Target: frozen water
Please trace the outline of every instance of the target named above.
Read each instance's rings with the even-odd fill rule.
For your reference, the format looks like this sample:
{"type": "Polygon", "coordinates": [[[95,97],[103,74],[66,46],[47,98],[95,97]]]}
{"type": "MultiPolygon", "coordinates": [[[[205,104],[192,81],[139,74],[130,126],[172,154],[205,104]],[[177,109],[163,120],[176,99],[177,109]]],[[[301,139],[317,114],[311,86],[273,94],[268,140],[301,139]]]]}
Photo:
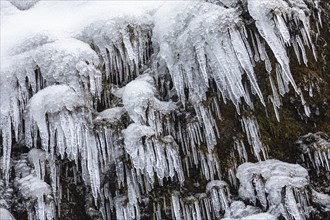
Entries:
{"type": "MultiPolygon", "coordinates": [[[[206,192],[181,197],[181,191],[169,192],[163,203],[154,204],[158,219],[162,218],[161,208],[170,206],[173,219],[208,219],[221,218],[223,213],[231,209],[236,210],[234,204],[230,205],[229,186],[221,178],[220,160],[216,151],[220,136],[219,121],[222,117],[220,113],[220,100],[234,104],[239,115],[243,109],[253,110],[255,102],[266,103],[258,84],[255,69],[256,62],[264,61],[271,88],[270,97],[278,122],[282,96],[289,91],[290,83],[300,97],[306,116],[310,116],[310,110],[291,74],[287,48],[292,46],[298,61],[307,65],[307,47],[316,55],[310,32],[309,18],[318,1],[288,0],[270,0],[266,2],[254,0],[239,1],[235,0],[185,1],[46,1],[29,0],[24,1],[1,1],[1,70],[0,74],[1,112],[0,124],[1,146],[3,154],[1,168],[6,186],[10,183],[11,151],[13,143],[23,143],[33,149],[15,164],[15,186],[22,195],[30,219],[52,219],[54,215],[54,203],[60,203],[61,193],[58,159],[68,159],[74,162],[88,188],[91,201],[86,205],[88,214],[96,213],[106,219],[115,211],[117,219],[141,219],[140,206],[143,202],[142,194],[153,191],[155,184],[162,186],[168,181],[180,184],[181,190],[191,169],[199,169],[202,178],[209,182],[206,186],[206,192]],[[103,179],[114,164],[117,184],[114,196],[103,179]],[[256,30],[248,30],[242,13],[246,9],[256,26],[256,30]],[[299,31],[292,33],[292,27],[299,31]]],[[[247,163],[239,166],[237,176],[240,181],[240,197],[259,205],[270,213],[254,213],[251,207],[238,207],[237,210],[248,210],[249,215],[224,216],[236,219],[275,219],[273,215],[282,215],[286,218],[300,219],[308,215],[305,187],[309,184],[307,171],[297,165],[284,164],[278,161],[270,160],[255,164],[247,163]]],[[[242,116],[242,126],[255,157],[260,161],[268,159],[266,146],[262,144],[257,120],[253,117],[242,116]]],[[[299,142],[314,167],[329,169],[328,139],[321,138],[310,144],[299,142]]],[[[242,139],[235,139],[234,143],[240,162],[247,162],[249,158],[242,139]]],[[[327,197],[314,193],[315,202],[325,206],[327,197]]],[[[234,180],[236,163],[228,172],[234,180]]],[[[313,96],[311,88],[308,93],[313,96]]]]}
{"type": "Polygon", "coordinates": [[[237,170],[237,177],[240,182],[239,194],[242,199],[247,199],[256,205],[257,199],[264,210],[274,210],[270,213],[277,215],[282,215],[288,220],[287,211],[292,219],[303,219],[308,216],[308,198],[305,193],[305,189],[309,184],[308,174],[307,170],[300,166],[301,165],[287,163],[276,160],[267,160],[256,163],[245,163],[239,166],[237,170]],[[299,209],[297,204],[301,204],[300,207],[299,209]]]}
{"type": "Polygon", "coordinates": [[[324,168],[326,171],[330,171],[330,138],[328,134],[322,132],[319,132],[315,133],[310,133],[300,137],[299,138],[296,142],[296,145],[298,145],[300,149],[302,154],[301,155],[304,161],[308,160],[317,171],[318,173],[320,172],[320,168],[324,168]]]}
{"type": "Polygon", "coordinates": [[[12,214],[6,209],[1,207],[0,210],[0,215],[2,219],[7,220],[16,220],[12,214]]]}

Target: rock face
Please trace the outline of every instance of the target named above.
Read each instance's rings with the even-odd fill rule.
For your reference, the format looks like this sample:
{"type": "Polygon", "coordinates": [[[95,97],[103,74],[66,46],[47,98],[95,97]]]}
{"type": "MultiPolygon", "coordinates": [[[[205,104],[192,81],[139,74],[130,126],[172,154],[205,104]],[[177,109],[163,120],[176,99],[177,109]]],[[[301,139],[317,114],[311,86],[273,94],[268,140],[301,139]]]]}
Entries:
{"type": "Polygon", "coordinates": [[[325,0],[243,0],[213,0],[209,1],[150,1],[146,2],[122,1],[1,1],[1,52],[0,93],[1,97],[0,138],[1,168],[0,181],[0,216],[10,219],[194,219],[325,219],[329,214],[330,109],[328,105],[330,97],[330,38],[330,4],[325,0]]]}

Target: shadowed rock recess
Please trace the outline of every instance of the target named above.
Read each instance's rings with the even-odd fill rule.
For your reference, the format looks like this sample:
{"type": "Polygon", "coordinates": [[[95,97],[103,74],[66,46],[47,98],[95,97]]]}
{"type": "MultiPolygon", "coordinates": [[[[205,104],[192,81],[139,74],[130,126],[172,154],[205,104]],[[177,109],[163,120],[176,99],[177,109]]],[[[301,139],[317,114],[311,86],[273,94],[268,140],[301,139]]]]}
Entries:
{"type": "Polygon", "coordinates": [[[89,219],[93,220],[128,219],[184,219],[267,220],[284,219],[289,220],[330,219],[330,37],[330,3],[326,0],[222,0],[196,1],[69,1],[10,0],[1,2],[0,145],[0,220],[89,219]]]}

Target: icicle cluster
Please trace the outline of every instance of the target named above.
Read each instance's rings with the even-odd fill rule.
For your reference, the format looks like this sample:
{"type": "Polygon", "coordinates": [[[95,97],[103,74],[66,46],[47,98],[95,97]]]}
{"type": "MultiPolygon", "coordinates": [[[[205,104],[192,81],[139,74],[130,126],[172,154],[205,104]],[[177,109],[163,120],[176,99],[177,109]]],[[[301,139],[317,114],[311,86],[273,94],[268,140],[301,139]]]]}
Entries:
{"type": "MultiPolygon", "coordinates": [[[[242,126],[247,136],[248,142],[252,148],[253,149],[253,153],[259,161],[267,159],[268,155],[267,154],[267,149],[262,143],[260,139],[260,135],[259,128],[257,121],[255,119],[248,117],[243,117],[242,120],[242,126]]],[[[242,149],[243,151],[243,155],[247,153],[244,153],[244,149],[242,149]]]]}
{"type": "Polygon", "coordinates": [[[51,194],[52,194],[51,188],[43,179],[45,170],[44,163],[46,159],[45,156],[45,152],[37,149],[33,149],[27,154],[22,154],[19,160],[16,161],[15,168],[15,184],[18,189],[20,194],[24,200],[29,220],[37,219],[42,220],[51,220],[55,218],[55,206],[54,199],[51,194]],[[35,169],[31,168],[29,165],[29,161],[33,165],[35,169]]]}
{"type": "MultiPolygon", "coordinates": [[[[266,103],[257,81],[255,67],[258,62],[264,62],[272,92],[268,100],[272,101],[278,121],[282,96],[289,91],[290,84],[300,96],[307,116],[309,109],[290,72],[287,48],[292,46],[299,62],[307,65],[306,46],[316,55],[311,37],[309,19],[312,5],[317,6],[317,2],[298,0],[270,0],[266,3],[255,0],[238,1],[218,0],[212,1],[148,2],[134,8],[135,2],[73,2],[67,1],[56,3],[32,0],[22,2],[10,0],[18,9],[32,8],[23,14],[6,1],[1,1],[3,24],[8,33],[2,41],[0,84],[1,103],[0,132],[1,137],[3,182],[7,189],[10,183],[11,151],[15,142],[32,148],[28,155],[23,154],[15,165],[15,185],[24,199],[30,219],[53,219],[59,211],[62,196],[60,175],[61,169],[57,162],[67,159],[74,162],[74,182],[78,183],[76,175],[80,175],[86,187],[86,212],[96,218],[111,219],[115,214],[117,219],[142,219],[142,206],[154,205],[155,218],[160,219],[171,209],[173,219],[211,219],[220,218],[231,209],[236,209],[230,203],[229,186],[221,180],[222,176],[217,146],[220,135],[218,122],[222,119],[220,101],[233,103],[239,115],[244,108],[253,111],[255,102],[266,103]],[[198,170],[200,174],[193,184],[197,186],[206,185],[206,191],[183,196],[185,181],[191,171],[198,170]],[[35,19],[33,12],[42,17],[44,8],[48,14],[54,11],[59,13],[31,31],[24,22],[25,18],[35,19]],[[149,195],[167,183],[175,185],[179,188],[160,195],[161,202],[149,202],[149,195]],[[243,11],[249,14],[255,23],[256,31],[249,30],[250,25],[243,18],[243,11]],[[75,19],[66,17],[72,9],[77,10],[75,19]],[[13,31],[11,22],[20,27],[13,31]],[[58,28],[58,19],[64,22],[58,28]],[[16,20],[18,15],[24,18],[16,20]]],[[[289,164],[285,171],[279,171],[285,166],[277,161],[267,161],[256,164],[244,164],[237,168],[241,197],[254,203],[258,200],[263,208],[271,210],[278,208],[284,217],[298,219],[308,214],[307,200],[301,192],[308,183],[306,171],[289,164]],[[285,193],[284,203],[280,198],[282,188],[285,193]],[[303,205],[304,214],[297,206],[298,202],[303,205]],[[274,176],[283,178],[281,182],[274,180],[274,176]]],[[[253,117],[242,116],[241,123],[254,156],[259,161],[268,159],[267,148],[262,144],[257,120],[253,117]]],[[[329,151],[320,153],[318,145],[309,151],[317,152],[315,167],[328,167],[329,151]]],[[[243,139],[234,139],[234,145],[241,163],[249,161],[243,139]]],[[[229,218],[251,219],[255,218],[274,219],[271,214],[250,212],[251,216],[225,215],[229,218]]],[[[236,175],[237,161],[228,171],[232,185],[237,185],[236,175]]]]}
{"type": "Polygon", "coordinates": [[[237,172],[237,177],[240,181],[239,196],[243,199],[248,200],[254,204],[258,201],[263,209],[266,210],[275,215],[281,215],[286,219],[306,219],[309,215],[310,210],[309,207],[309,197],[306,188],[309,184],[308,171],[299,165],[286,163],[276,160],[267,160],[256,163],[245,163],[239,166],[237,172]]]}
{"type": "MultiPolygon", "coordinates": [[[[189,219],[194,220],[209,219],[220,218],[221,214],[222,213],[229,208],[230,198],[229,190],[228,185],[226,182],[219,180],[212,180],[207,184],[205,193],[199,193],[192,195],[187,196],[182,198],[182,197],[178,191],[173,191],[171,195],[171,208],[172,218],[177,220],[182,219],[189,219]]],[[[156,219],[161,219],[161,217],[156,211],[156,219]]]]}
{"type": "Polygon", "coordinates": [[[300,137],[299,138],[296,142],[301,151],[301,156],[304,162],[306,161],[308,165],[310,162],[315,170],[316,169],[319,174],[321,168],[324,169],[329,172],[330,170],[330,136],[327,134],[322,132],[318,132],[316,133],[310,133],[300,137]]]}

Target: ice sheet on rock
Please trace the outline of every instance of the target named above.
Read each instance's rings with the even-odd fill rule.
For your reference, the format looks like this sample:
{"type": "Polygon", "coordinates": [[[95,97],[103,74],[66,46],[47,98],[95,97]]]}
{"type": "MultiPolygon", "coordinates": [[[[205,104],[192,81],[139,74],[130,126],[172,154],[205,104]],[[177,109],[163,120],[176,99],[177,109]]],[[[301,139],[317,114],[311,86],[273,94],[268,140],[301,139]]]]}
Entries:
{"type": "MultiPolygon", "coordinates": [[[[14,13],[8,14],[11,16],[3,16],[6,20],[2,19],[2,29],[6,29],[6,34],[1,33],[3,44],[10,49],[13,43],[20,41],[28,33],[32,33],[36,30],[44,30],[58,36],[63,39],[76,36],[83,32],[83,30],[91,24],[107,20],[109,21],[115,18],[119,20],[123,20],[123,24],[127,18],[131,18],[137,22],[148,16],[148,13],[153,11],[162,5],[163,1],[145,1],[133,2],[113,1],[109,2],[89,1],[60,1],[54,2],[44,1],[40,1],[32,8],[26,11],[22,12],[18,10],[14,13]],[[75,12],[73,17],[72,15],[72,8],[75,12]],[[9,28],[14,26],[17,28],[9,28]],[[28,25],[32,23],[35,25],[28,25]]],[[[26,1],[14,1],[24,4],[26,1]]],[[[1,52],[5,52],[3,49],[1,52]]]]}
{"type": "Polygon", "coordinates": [[[248,161],[248,157],[245,146],[243,142],[244,141],[240,139],[235,137],[234,140],[234,147],[235,149],[238,153],[239,158],[241,162],[246,162],[248,161]]]}
{"type": "Polygon", "coordinates": [[[41,75],[48,85],[51,85],[55,83],[65,83],[76,87],[77,91],[79,88],[78,84],[85,85],[90,84],[90,91],[93,95],[100,86],[99,78],[101,74],[95,67],[100,63],[96,52],[91,49],[88,44],[73,38],[61,39],[46,32],[45,32],[27,34],[25,39],[17,43],[8,56],[2,57],[2,61],[6,63],[15,61],[17,65],[3,68],[2,67],[1,74],[6,74],[8,78],[17,79],[21,87],[24,87],[25,79],[27,75],[33,91],[35,94],[36,86],[40,86],[35,78],[34,73],[35,69],[39,68],[41,75]]]}
{"type": "Polygon", "coordinates": [[[180,205],[180,195],[178,191],[174,191],[171,195],[171,204],[172,218],[178,220],[182,219],[181,214],[182,210],[181,212],[180,205]]]}
{"type": "Polygon", "coordinates": [[[234,7],[232,8],[236,7],[239,1],[237,0],[207,0],[207,2],[213,3],[228,7],[234,7]]]}
{"type": "Polygon", "coordinates": [[[227,9],[213,4],[200,2],[195,2],[170,2],[165,4],[156,12],[154,20],[155,24],[153,41],[158,43],[159,49],[158,56],[165,61],[171,75],[174,85],[179,97],[182,102],[186,102],[186,96],[183,89],[188,88],[189,92],[188,100],[194,102],[205,100],[210,81],[213,79],[223,98],[231,100],[236,106],[241,102],[240,98],[246,98],[246,94],[242,82],[242,76],[246,73],[251,85],[263,103],[262,94],[256,81],[252,63],[244,40],[247,36],[242,36],[240,29],[244,29],[243,25],[239,17],[239,12],[231,8],[227,9]]]}
{"type": "Polygon", "coordinates": [[[183,218],[186,219],[196,220],[200,220],[202,219],[201,212],[201,208],[198,199],[194,196],[191,195],[184,198],[183,199],[184,206],[183,211],[183,218]]]}
{"type": "Polygon", "coordinates": [[[205,176],[206,180],[213,180],[217,178],[221,178],[221,171],[219,161],[220,161],[217,155],[213,153],[205,153],[199,150],[198,153],[199,163],[201,167],[200,168],[203,175],[205,176]]]}
{"type": "Polygon", "coordinates": [[[46,195],[51,194],[51,190],[49,185],[40,179],[31,174],[19,180],[19,187],[24,198],[27,199],[32,197],[33,198],[38,198],[44,196],[42,195],[46,195]]]}
{"type": "MultiPolygon", "coordinates": [[[[10,211],[15,201],[14,192],[14,188],[13,190],[12,186],[6,186],[5,184],[5,180],[3,179],[1,180],[0,181],[0,207],[7,211],[8,210],[10,211]]],[[[0,211],[0,215],[1,217],[1,213],[0,211]]]]}
{"type": "Polygon", "coordinates": [[[308,204],[308,200],[305,190],[309,183],[308,171],[299,165],[286,163],[276,160],[268,160],[257,163],[245,163],[239,166],[237,172],[237,177],[240,182],[239,194],[242,199],[246,199],[256,204],[257,200],[259,201],[264,210],[274,210],[270,213],[277,215],[283,215],[286,219],[288,212],[293,219],[303,219],[304,217],[308,217],[309,211],[308,204]],[[297,208],[299,203],[301,204],[301,208],[297,208]]]}
{"type": "Polygon", "coordinates": [[[306,164],[311,163],[313,167],[317,170],[317,173],[319,173],[321,168],[325,169],[326,171],[330,171],[330,138],[329,134],[321,132],[316,132],[318,133],[310,133],[300,137],[298,139],[295,144],[300,148],[302,159],[308,163],[306,164]]]}
{"type": "Polygon", "coordinates": [[[204,131],[206,142],[208,149],[208,153],[211,154],[214,147],[217,143],[217,135],[215,127],[216,127],[215,123],[213,122],[215,121],[210,111],[200,103],[198,103],[194,105],[194,106],[197,116],[199,123],[204,125],[204,131]]]}
{"type": "Polygon", "coordinates": [[[151,127],[134,123],[131,123],[126,129],[122,131],[123,133],[125,145],[126,152],[132,157],[134,162],[134,158],[137,158],[140,153],[139,152],[139,146],[143,146],[141,141],[140,143],[141,138],[144,137],[149,137],[155,134],[154,130],[151,127]]]}
{"type": "Polygon", "coordinates": [[[260,212],[261,210],[258,208],[253,206],[247,205],[246,205],[241,201],[233,201],[230,205],[230,206],[226,211],[224,217],[226,217],[222,220],[236,219],[240,219],[244,217],[256,214],[260,212]]]}

